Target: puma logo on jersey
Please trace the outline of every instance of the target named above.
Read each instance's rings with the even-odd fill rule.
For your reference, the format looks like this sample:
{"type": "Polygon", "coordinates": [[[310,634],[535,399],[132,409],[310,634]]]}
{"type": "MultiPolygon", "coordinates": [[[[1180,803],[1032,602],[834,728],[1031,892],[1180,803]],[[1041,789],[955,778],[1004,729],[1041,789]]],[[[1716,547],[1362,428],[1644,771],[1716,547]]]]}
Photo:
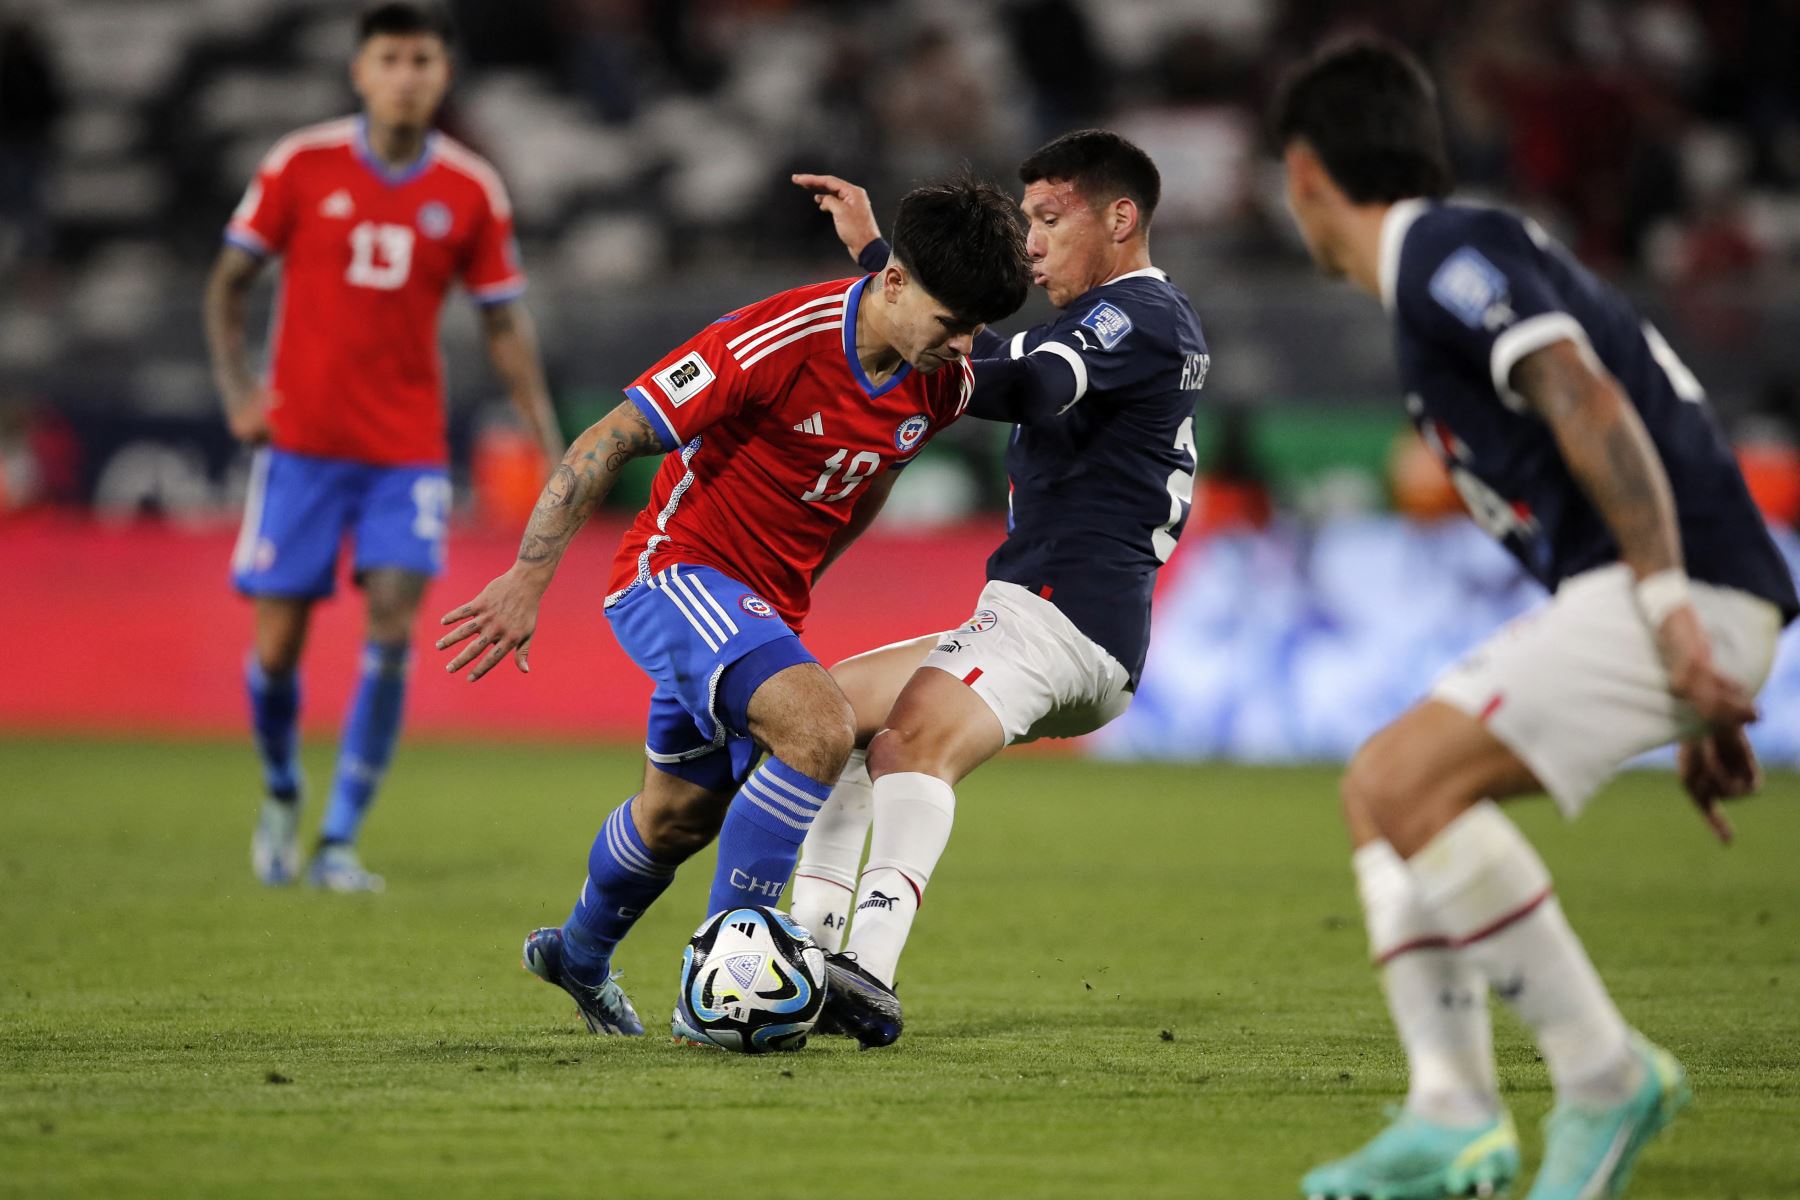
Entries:
{"type": "Polygon", "coordinates": [[[353,199],[348,191],[340,188],[329,195],[321,202],[319,210],[321,216],[336,219],[344,219],[353,215],[355,207],[353,199]]]}
{"type": "Polygon", "coordinates": [[[822,424],[822,412],[816,412],[791,428],[796,431],[821,437],[823,433],[822,424]]]}
{"type": "Polygon", "coordinates": [[[692,353],[654,376],[656,382],[674,407],[680,407],[706,388],[715,378],[713,371],[698,353],[692,353]]]}

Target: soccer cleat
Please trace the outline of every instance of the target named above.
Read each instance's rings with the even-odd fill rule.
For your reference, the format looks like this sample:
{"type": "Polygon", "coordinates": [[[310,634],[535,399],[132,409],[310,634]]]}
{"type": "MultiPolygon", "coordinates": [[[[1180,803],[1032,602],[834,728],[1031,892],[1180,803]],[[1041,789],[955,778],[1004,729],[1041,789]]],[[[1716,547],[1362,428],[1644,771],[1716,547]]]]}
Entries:
{"type": "Polygon", "coordinates": [[[301,805],[298,799],[285,801],[267,795],[262,803],[260,814],[252,839],[251,854],[253,871],[258,879],[267,886],[283,886],[293,883],[299,875],[299,857],[297,833],[301,805]]]}
{"type": "Polygon", "coordinates": [[[1594,1107],[1571,1102],[1559,1103],[1545,1120],[1546,1144],[1543,1164],[1526,1200],[1604,1200],[1622,1195],[1638,1153],[1663,1128],[1668,1125],[1692,1097],[1683,1068],[1674,1057],[1634,1032],[1630,1048],[1644,1069],[1644,1081],[1630,1098],[1615,1107],[1594,1107]]]}
{"type": "Polygon", "coordinates": [[[525,940],[523,951],[523,967],[538,977],[562,989],[572,997],[584,1022],[591,1033],[612,1035],[641,1036],[645,1030],[633,1006],[621,987],[616,973],[610,973],[602,985],[593,988],[572,978],[563,969],[563,933],[559,927],[545,927],[533,931],[525,940]]]}
{"type": "Polygon", "coordinates": [[[1469,1129],[1440,1125],[1401,1110],[1389,1126],[1351,1156],[1315,1168],[1301,1180],[1301,1193],[1313,1200],[1444,1200],[1451,1197],[1491,1197],[1505,1192],[1520,1171],[1519,1140],[1510,1117],[1503,1113],[1490,1123],[1469,1129]]]}
{"type": "Polygon", "coordinates": [[[820,1027],[853,1037],[866,1049],[890,1045],[900,1037],[903,1027],[900,1002],[896,993],[859,965],[850,954],[840,952],[825,954],[827,986],[820,1027]]]}
{"type": "Polygon", "coordinates": [[[336,843],[320,847],[308,867],[306,879],[309,885],[324,890],[340,893],[379,893],[385,889],[385,879],[381,876],[367,871],[362,865],[354,847],[345,843],[336,843]]]}

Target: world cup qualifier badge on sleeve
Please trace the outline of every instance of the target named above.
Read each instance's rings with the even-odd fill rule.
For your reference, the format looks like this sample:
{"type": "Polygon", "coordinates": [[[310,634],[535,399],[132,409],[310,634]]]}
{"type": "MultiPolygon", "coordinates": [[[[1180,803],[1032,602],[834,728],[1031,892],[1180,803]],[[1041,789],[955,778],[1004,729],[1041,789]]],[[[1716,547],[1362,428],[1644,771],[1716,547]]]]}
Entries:
{"type": "Polygon", "coordinates": [[[1133,326],[1128,316],[1119,308],[1108,302],[1102,302],[1081,319],[1080,325],[1093,331],[1105,350],[1114,349],[1131,331],[1133,326]]]}

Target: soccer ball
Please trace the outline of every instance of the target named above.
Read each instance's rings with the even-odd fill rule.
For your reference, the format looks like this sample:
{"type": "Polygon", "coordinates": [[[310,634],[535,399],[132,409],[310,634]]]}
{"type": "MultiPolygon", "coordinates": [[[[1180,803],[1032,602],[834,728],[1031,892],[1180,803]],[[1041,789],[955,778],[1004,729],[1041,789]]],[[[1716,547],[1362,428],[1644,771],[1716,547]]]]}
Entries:
{"type": "Polygon", "coordinates": [[[722,1048],[751,1054],[802,1049],[819,1016],[825,999],[825,956],[810,932],[783,913],[759,905],[727,909],[707,919],[694,934],[683,955],[676,1011],[677,1024],[722,1048]]]}

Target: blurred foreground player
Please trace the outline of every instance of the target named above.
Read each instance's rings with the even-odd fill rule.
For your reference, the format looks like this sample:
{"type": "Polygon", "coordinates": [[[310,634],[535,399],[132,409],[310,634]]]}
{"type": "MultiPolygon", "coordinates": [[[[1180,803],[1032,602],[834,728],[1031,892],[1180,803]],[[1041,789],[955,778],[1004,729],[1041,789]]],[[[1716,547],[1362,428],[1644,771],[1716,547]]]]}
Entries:
{"type": "MultiPolygon", "coordinates": [[[[1019,169],[1033,275],[1062,316],[1006,339],[986,330],[977,338],[972,415],[1016,424],[1006,455],[1010,502],[1006,539],[987,561],[987,581],[969,622],[955,630],[878,649],[835,665],[832,673],[856,709],[858,746],[809,835],[794,886],[792,912],[831,952],[826,1019],[868,1046],[890,1044],[903,1030],[894,977],[925,889],[951,835],[958,782],[1008,745],[1092,733],[1125,711],[1145,664],[1156,573],[1173,552],[1190,510],[1195,467],[1194,407],[1211,361],[1189,298],[1149,259],[1149,228],[1160,193],[1160,174],[1145,152],[1116,133],[1089,129],[1060,136],[1031,155],[1019,169]],[[865,832],[870,838],[869,862],[858,876],[865,832]]],[[[802,175],[795,182],[814,189],[850,253],[879,258],[886,253],[863,190],[835,177],[802,175]]]]}
{"type": "MultiPolygon", "coordinates": [[[[643,788],[608,816],[591,847],[584,884],[567,923],[529,934],[524,955],[527,968],[571,994],[591,1031],[635,1035],[644,1029],[610,967],[615,946],[670,883],[677,866],[719,836],[719,863],[706,912],[779,901],[807,830],[854,745],[854,713],[838,686],[800,641],[814,578],[872,522],[902,466],[966,408],[974,384],[966,358],[977,327],[1015,312],[1029,290],[1023,242],[1010,199],[991,185],[963,181],[912,190],[900,204],[893,255],[871,274],[791,290],[724,315],[646,371],[625,390],[628,400],[578,438],[537,502],[514,565],[472,601],[447,612],[441,650],[469,641],[448,665],[478,679],[510,652],[524,671],[540,600],[571,540],[632,457],[666,453],[649,498],[618,549],[604,611],[620,644],[656,685],[650,704],[643,788]]],[[[706,1041],[676,1021],[676,1036],[706,1041]]]]}
{"type": "Polygon", "coordinates": [[[1432,86],[1415,60],[1386,42],[1359,40],[1328,48],[1288,77],[1273,114],[1291,209],[1316,264],[1380,299],[1392,318],[1409,415],[1449,472],[1474,517],[1555,595],[1442,676],[1428,698],[1369,740],[1347,768],[1341,792],[1372,949],[1412,1075],[1399,1119],[1354,1155],[1313,1170],[1301,1183],[1307,1196],[1432,1198],[1504,1189],[1519,1169],[1517,1138],[1497,1091],[1486,997],[1490,987],[1533,1031],[1557,1095],[1531,1200],[1618,1196],[1640,1151],[1689,1098],[1681,1065],[1626,1024],[1560,909],[1543,862],[1494,801],[1544,791],[1572,818],[1621,765],[1646,750],[1679,741],[1682,782],[1722,839],[1730,836],[1718,801],[1753,791],[1759,771],[1744,732],[1782,630],[1800,604],[1696,380],[1653,327],[1530,222],[1491,207],[1441,203],[1450,183],[1432,86]]]}
{"type": "Polygon", "coordinates": [[[300,130],[271,149],[231,221],[205,297],[206,324],[214,371],[233,435],[258,449],[232,569],[235,584],[255,605],[255,642],[246,667],[256,743],[263,762],[266,797],[252,843],[253,870],[271,886],[295,880],[302,785],[298,764],[299,663],[314,602],[332,594],[341,541],[353,537],[355,577],[367,602],[367,643],[317,850],[307,871],[308,882],[334,891],[380,891],[382,878],[363,869],[354,844],[400,733],[412,625],[427,582],[442,570],[450,492],[437,320],[445,293],[458,278],[481,308],[487,350],[519,411],[553,462],[562,448],[540,368],[504,188],[488,163],[430,127],[450,80],[450,25],[436,7],[387,2],[364,12],[350,75],[364,106],[362,115],[300,130]],[[284,259],[267,382],[258,382],[245,361],[244,300],[253,280],[271,257],[284,259]]]}

